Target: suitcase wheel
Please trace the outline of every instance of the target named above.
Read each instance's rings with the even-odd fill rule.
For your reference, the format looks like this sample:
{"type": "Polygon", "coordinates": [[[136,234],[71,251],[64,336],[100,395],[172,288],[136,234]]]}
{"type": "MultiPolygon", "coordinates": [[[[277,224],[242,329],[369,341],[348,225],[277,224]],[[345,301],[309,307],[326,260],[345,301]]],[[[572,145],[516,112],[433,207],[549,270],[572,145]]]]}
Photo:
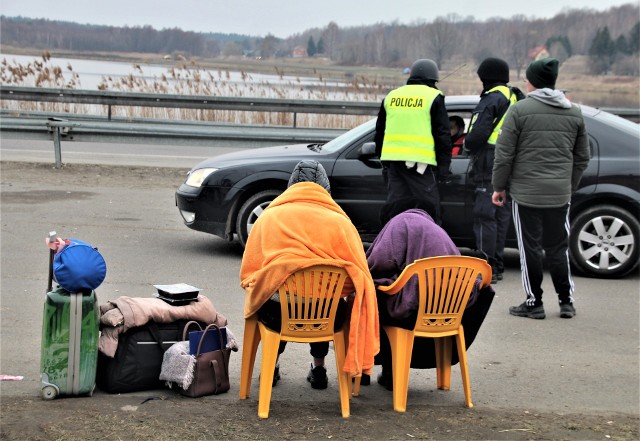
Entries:
{"type": "Polygon", "coordinates": [[[43,399],[47,400],[51,400],[55,398],[58,394],[58,392],[54,386],[48,385],[49,386],[44,386],[42,389],[42,395],[43,399]]]}

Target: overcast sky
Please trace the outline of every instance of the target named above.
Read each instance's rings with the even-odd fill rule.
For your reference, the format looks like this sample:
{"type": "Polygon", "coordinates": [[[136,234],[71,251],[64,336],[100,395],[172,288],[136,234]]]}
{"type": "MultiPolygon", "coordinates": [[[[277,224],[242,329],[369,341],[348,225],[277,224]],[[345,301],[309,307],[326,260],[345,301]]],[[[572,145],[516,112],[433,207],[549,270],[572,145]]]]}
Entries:
{"type": "Polygon", "coordinates": [[[186,31],[234,33],[262,36],[269,34],[284,38],[314,27],[322,28],[332,21],[341,27],[345,27],[397,22],[403,24],[412,24],[418,21],[432,22],[436,17],[454,13],[464,16],[472,16],[479,21],[494,17],[508,18],[517,15],[539,18],[549,18],[566,9],[590,9],[601,11],[631,2],[637,4],[639,0],[532,0],[528,1],[478,0],[264,0],[110,0],[106,1],[76,0],[0,0],[0,15],[15,16],[118,26],[137,26],[150,25],[157,29],[178,27],[186,31]]]}

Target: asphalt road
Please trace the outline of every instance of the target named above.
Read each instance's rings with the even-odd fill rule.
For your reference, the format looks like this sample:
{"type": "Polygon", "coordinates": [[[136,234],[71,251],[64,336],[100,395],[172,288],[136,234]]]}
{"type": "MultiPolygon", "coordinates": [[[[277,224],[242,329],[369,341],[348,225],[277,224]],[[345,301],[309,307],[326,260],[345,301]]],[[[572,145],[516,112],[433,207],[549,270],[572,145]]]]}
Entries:
{"type": "MultiPolygon", "coordinates": [[[[111,162],[119,167],[78,165],[68,155],[64,169],[54,170],[48,159],[41,165],[11,162],[17,160],[38,161],[18,156],[8,158],[2,150],[1,193],[0,374],[25,376],[22,381],[0,381],[0,396],[37,398],[40,392],[39,369],[42,310],[47,278],[48,251],[43,242],[48,232],[55,229],[62,237],[76,237],[98,246],[108,265],[106,281],[97,290],[100,303],[122,296],[152,296],[154,284],[187,283],[198,287],[227,318],[231,329],[240,340],[243,332],[243,295],[238,276],[243,251],[238,244],[190,230],[183,225],[174,203],[174,192],[190,165],[175,164],[170,157],[154,158],[146,169],[127,162],[127,157],[112,154],[111,162]],[[164,168],[179,165],[179,169],[164,168]]],[[[547,319],[534,320],[509,316],[508,307],[524,300],[516,254],[512,252],[504,280],[496,286],[497,295],[487,318],[468,354],[474,406],[545,412],[597,414],[610,413],[639,414],[639,273],[618,281],[575,277],[577,316],[572,320],[560,319],[548,273],[545,282],[547,319]]],[[[310,359],[306,345],[289,345],[282,359],[282,380],[272,395],[272,409],[279,402],[323,402],[334,407],[337,395],[332,356],[328,358],[331,393],[311,395],[305,379],[310,359]]],[[[436,391],[434,370],[412,370],[408,402],[439,406],[461,406],[464,399],[458,366],[453,367],[451,392],[436,391]]],[[[215,398],[221,401],[237,400],[241,353],[231,354],[231,393],[215,398]]],[[[391,394],[375,384],[363,388],[361,401],[392,402],[391,394]]],[[[252,400],[257,400],[258,369],[254,373],[252,400]]]]}
{"type": "MultiPolygon", "coordinates": [[[[63,163],[78,164],[99,164],[170,167],[181,167],[187,170],[199,162],[214,155],[241,150],[240,148],[229,145],[213,146],[183,145],[177,146],[171,145],[81,142],[62,140],[61,145],[61,155],[63,163]]],[[[0,158],[4,161],[28,161],[55,164],[55,155],[53,141],[49,140],[39,140],[13,139],[3,136],[0,142],[0,158]]]]}

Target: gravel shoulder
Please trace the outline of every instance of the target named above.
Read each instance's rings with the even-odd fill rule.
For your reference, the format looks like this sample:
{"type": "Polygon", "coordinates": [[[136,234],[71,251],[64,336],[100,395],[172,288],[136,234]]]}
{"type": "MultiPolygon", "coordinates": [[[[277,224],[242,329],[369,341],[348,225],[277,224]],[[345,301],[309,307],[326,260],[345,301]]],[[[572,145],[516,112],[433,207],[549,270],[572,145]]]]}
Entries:
{"type": "MultiPolygon", "coordinates": [[[[257,397],[244,401],[213,396],[192,399],[159,390],[146,396],[139,394],[108,395],[98,392],[91,398],[62,398],[46,402],[38,398],[3,398],[0,408],[2,412],[1,440],[67,440],[210,440],[217,439],[250,440],[318,440],[323,439],[348,440],[369,439],[392,440],[460,440],[464,439],[511,440],[638,440],[638,416],[626,415],[599,415],[536,413],[515,409],[510,410],[486,408],[467,409],[458,405],[439,407],[412,404],[404,415],[395,413],[386,405],[378,405],[354,398],[351,406],[352,416],[348,419],[341,418],[337,395],[335,406],[320,407],[304,403],[285,401],[272,402],[270,417],[264,421],[257,417],[257,397]]],[[[232,389],[229,393],[234,395],[238,392],[232,389]]]]}

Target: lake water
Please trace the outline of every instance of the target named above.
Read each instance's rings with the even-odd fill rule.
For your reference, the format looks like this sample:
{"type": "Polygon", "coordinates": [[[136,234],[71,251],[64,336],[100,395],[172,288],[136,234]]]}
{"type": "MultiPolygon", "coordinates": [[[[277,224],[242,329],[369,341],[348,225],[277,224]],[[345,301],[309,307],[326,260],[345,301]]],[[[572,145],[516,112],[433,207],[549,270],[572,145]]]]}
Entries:
{"type": "MultiPolygon", "coordinates": [[[[67,82],[71,79],[74,71],[79,76],[80,84],[76,89],[96,90],[100,84],[111,79],[110,83],[116,83],[123,79],[127,79],[130,75],[143,84],[151,84],[164,81],[163,76],[171,84],[193,80],[193,72],[197,71],[203,80],[223,83],[233,86],[253,84],[261,84],[274,86],[319,87],[339,88],[349,87],[347,83],[322,81],[317,78],[272,75],[266,74],[247,74],[242,72],[201,68],[193,69],[184,69],[174,68],[180,78],[171,74],[172,66],[138,63],[129,63],[109,61],[52,57],[45,64],[51,68],[56,65],[62,69],[62,74],[67,82]]],[[[23,66],[32,65],[36,62],[43,63],[43,57],[0,54],[0,60],[5,60],[9,65],[14,66],[18,64],[23,66]]],[[[27,86],[36,84],[23,84],[27,86]]]]}

